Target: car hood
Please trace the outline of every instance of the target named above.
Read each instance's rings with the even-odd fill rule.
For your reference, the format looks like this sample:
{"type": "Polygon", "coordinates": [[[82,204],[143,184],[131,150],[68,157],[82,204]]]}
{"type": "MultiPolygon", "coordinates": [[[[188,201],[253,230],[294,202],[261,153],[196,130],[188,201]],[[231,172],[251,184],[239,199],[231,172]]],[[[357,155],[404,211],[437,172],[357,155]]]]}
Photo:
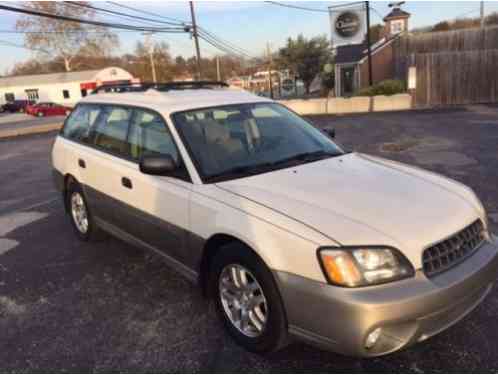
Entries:
{"type": "Polygon", "coordinates": [[[334,241],[342,245],[387,245],[396,247],[402,251],[418,269],[421,264],[421,253],[424,248],[462,229],[479,217],[479,203],[469,189],[458,183],[426,171],[378,158],[354,153],[328,159],[245,178],[218,183],[219,188],[263,205],[291,218],[319,232],[334,241]]]}

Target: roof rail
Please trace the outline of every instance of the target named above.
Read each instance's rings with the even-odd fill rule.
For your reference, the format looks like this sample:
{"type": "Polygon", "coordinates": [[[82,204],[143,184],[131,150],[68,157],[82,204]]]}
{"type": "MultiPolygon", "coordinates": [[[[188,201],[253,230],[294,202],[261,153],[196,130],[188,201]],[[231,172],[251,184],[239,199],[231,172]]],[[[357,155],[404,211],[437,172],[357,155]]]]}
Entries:
{"type": "Polygon", "coordinates": [[[227,83],[219,81],[172,81],[174,82],[156,83],[147,82],[123,84],[113,84],[98,86],[91,94],[96,94],[100,92],[127,93],[125,92],[143,92],[152,89],[159,91],[184,90],[189,89],[211,89],[215,87],[220,87],[224,88],[229,86],[227,83]]]}

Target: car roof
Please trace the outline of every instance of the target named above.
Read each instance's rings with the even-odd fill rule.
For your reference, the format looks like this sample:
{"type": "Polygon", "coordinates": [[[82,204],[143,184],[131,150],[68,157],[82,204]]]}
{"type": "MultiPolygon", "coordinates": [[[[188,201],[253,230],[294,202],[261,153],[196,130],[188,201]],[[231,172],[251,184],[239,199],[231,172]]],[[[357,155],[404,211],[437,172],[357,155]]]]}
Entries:
{"type": "Polygon", "coordinates": [[[243,90],[242,89],[190,89],[163,91],[158,91],[154,89],[150,89],[144,92],[106,93],[101,93],[90,95],[82,99],[79,103],[90,103],[101,104],[105,103],[136,106],[153,109],[161,113],[169,115],[174,112],[210,107],[237,104],[249,103],[272,102],[270,99],[260,97],[243,90]]]}

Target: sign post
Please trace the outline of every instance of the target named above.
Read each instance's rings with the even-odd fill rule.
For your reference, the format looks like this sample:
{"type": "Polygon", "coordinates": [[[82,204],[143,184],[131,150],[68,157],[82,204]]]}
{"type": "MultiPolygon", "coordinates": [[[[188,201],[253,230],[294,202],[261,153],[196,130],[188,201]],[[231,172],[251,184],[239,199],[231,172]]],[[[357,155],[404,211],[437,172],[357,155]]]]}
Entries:
{"type": "Polygon", "coordinates": [[[373,86],[372,62],[371,55],[371,49],[370,28],[370,12],[369,1],[365,1],[366,12],[367,32],[367,48],[368,60],[369,82],[369,86],[373,86]]]}

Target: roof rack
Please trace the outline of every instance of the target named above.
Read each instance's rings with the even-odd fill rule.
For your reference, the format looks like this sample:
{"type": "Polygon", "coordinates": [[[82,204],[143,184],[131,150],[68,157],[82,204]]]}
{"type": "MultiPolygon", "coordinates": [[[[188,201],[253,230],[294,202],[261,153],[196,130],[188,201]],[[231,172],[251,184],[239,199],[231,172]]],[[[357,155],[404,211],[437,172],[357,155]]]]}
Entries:
{"type": "Polygon", "coordinates": [[[127,93],[125,92],[143,92],[152,89],[163,92],[168,91],[175,90],[198,89],[211,89],[217,87],[225,88],[230,86],[227,83],[219,81],[172,81],[174,82],[156,83],[147,82],[123,84],[113,84],[98,86],[91,94],[96,94],[100,92],[127,93]]]}

